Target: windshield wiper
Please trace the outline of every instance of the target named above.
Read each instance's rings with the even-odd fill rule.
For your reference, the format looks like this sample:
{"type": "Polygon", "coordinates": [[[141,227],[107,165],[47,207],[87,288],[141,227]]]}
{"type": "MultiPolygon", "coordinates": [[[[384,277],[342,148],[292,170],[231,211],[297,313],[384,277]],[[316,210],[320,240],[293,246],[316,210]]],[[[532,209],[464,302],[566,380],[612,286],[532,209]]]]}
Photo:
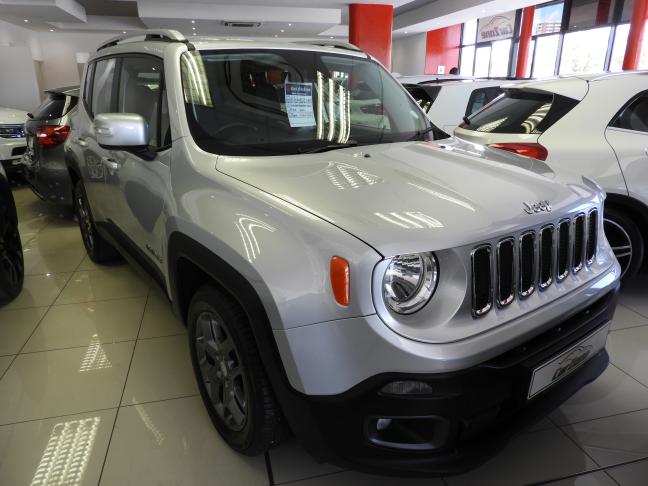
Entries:
{"type": "Polygon", "coordinates": [[[433,124],[422,130],[417,131],[414,135],[407,140],[408,141],[413,141],[418,140],[426,134],[433,131],[437,130],[437,127],[433,124]]]}
{"type": "Polygon", "coordinates": [[[306,154],[319,153],[339,149],[353,147],[357,146],[358,142],[354,140],[350,140],[346,143],[342,143],[330,144],[313,148],[301,148],[297,151],[302,154],[306,154]]]}
{"type": "Polygon", "coordinates": [[[471,123],[471,122],[468,116],[464,116],[463,119],[463,120],[466,125],[470,125],[471,123]]]}

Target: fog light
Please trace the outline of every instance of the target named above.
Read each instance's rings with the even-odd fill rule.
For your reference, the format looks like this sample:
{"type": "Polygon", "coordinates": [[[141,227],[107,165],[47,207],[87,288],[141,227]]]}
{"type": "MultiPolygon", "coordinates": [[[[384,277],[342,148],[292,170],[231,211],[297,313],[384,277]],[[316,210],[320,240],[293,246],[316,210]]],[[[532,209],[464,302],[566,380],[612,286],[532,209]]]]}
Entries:
{"type": "Polygon", "coordinates": [[[376,429],[379,431],[383,431],[387,429],[391,424],[392,423],[392,419],[386,418],[379,418],[378,420],[377,418],[376,429]]]}
{"type": "Polygon", "coordinates": [[[433,388],[426,383],[418,381],[395,381],[384,386],[381,390],[381,394],[392,395],[424,395],[433,393],[433,388]]]}

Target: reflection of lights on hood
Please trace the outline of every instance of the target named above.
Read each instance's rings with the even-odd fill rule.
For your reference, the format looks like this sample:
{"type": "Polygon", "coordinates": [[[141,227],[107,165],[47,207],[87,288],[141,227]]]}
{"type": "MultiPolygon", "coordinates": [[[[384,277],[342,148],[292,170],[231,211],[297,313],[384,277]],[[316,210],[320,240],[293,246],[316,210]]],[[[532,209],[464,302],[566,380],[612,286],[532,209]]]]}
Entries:
{"type": "Polygon", "coordinates": [[[382,213],[376,212],[375,215],[383,220],[400,227],[407,229],[441,228],[444,226],[441,222],[434,218],[419,212],[396,212],[382,213]]]}
{"type": "Polygon", "coordinates": [[[276,229],[272,226],[252,217],[240,214],[237,214],[238,220],[237,218],[236,226],[240,233],[246,251],[247,259],[251,262],[256,259],[261,252],[258,240],[254,232],[257,227],[273,233],[276,229]]]}
{"type": "Polygon", "coordinates": [[[475,212],[475,208],[466,202],[448,195],[433,190],[410,182],[408,184],[437,198],[442,199],[465,208],[471,211],[475,212]]]}
{"type": "Polygon", "coordinates": [[[328,178],[333,185],[340,190],[351,189],[356,189],[363,186],[372,185],[383,182],[383,179],[373,174],[364,171],[354,166],[341,163],[331,163],[329,167],[325,171],[328,178]]]}
{"type": "Polygon", "coordinates": [[[165,439],[164,435],[157,427],[153,422],[149,415],[146,411],[144,406],[140,404],[133,397],[133,402],[135,402],[135,408],[137,412],[145,426],[151,433],[158,446],[162,445],[165,439]]]}
{"type": "Polygon", "coordinates": [[[84,356],[79,370],[80,372],[93,371],[112,367],[112,364],[109,360],[102,345],[101,344],[97,334],[94,334],[84,356]]]}
{"type": "Polygon", "coordinates": [[[75,420],[58,423],[54,426],[31,483],[31,486],[78,485],[82,483],[84,473],[91,455],[101,417],[94,417],[85,419],[75,420]]]}

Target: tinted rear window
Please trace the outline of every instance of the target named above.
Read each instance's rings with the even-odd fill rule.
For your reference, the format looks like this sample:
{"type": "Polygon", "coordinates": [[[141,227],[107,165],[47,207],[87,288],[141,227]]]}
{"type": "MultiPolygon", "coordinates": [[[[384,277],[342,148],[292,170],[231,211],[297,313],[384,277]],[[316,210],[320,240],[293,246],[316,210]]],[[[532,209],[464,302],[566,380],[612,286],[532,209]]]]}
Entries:
{"type": "Polygon", "coordinates": [[[404,85],[407,90],[426,113],[428,112],[436,99],[441,89],[441,86],[424,86],[413,84],[407,84],[409,85],[404,85]]]}
{"type": "Polygon", "coordinates": [[[56,119],[61,117],[68,113],[77,104],[77,98],[58,93],[47,93],[46,98],[33,114],[34,119],[39,120],[43,120],[56,119]]]}
{"type": "Polygon", "coordinates": [[[529,134],[538,134],[542,133],[559,120],[578,104],[578,101],[559,95],[531,93],[514,89],[506,91],[504,96],[494,101],[491,105],[476,113],[469,119],[469,123],[464,122],[460,127],[469,130],[494,133],[529,134]]]}

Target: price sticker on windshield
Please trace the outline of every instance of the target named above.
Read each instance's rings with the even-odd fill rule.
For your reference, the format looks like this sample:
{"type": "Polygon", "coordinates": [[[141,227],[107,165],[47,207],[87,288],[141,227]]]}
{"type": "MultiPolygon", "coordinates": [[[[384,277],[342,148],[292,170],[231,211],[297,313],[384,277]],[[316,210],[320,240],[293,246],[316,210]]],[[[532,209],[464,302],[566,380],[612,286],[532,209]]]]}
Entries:
{"type": "Polygon", "coordinates": [[[312,83],[301,83],[285,82],[285,99],[286,109],[289,121],[291,127],[311,127],[316,125],[313,107],[313,87],[312,83]]]}

